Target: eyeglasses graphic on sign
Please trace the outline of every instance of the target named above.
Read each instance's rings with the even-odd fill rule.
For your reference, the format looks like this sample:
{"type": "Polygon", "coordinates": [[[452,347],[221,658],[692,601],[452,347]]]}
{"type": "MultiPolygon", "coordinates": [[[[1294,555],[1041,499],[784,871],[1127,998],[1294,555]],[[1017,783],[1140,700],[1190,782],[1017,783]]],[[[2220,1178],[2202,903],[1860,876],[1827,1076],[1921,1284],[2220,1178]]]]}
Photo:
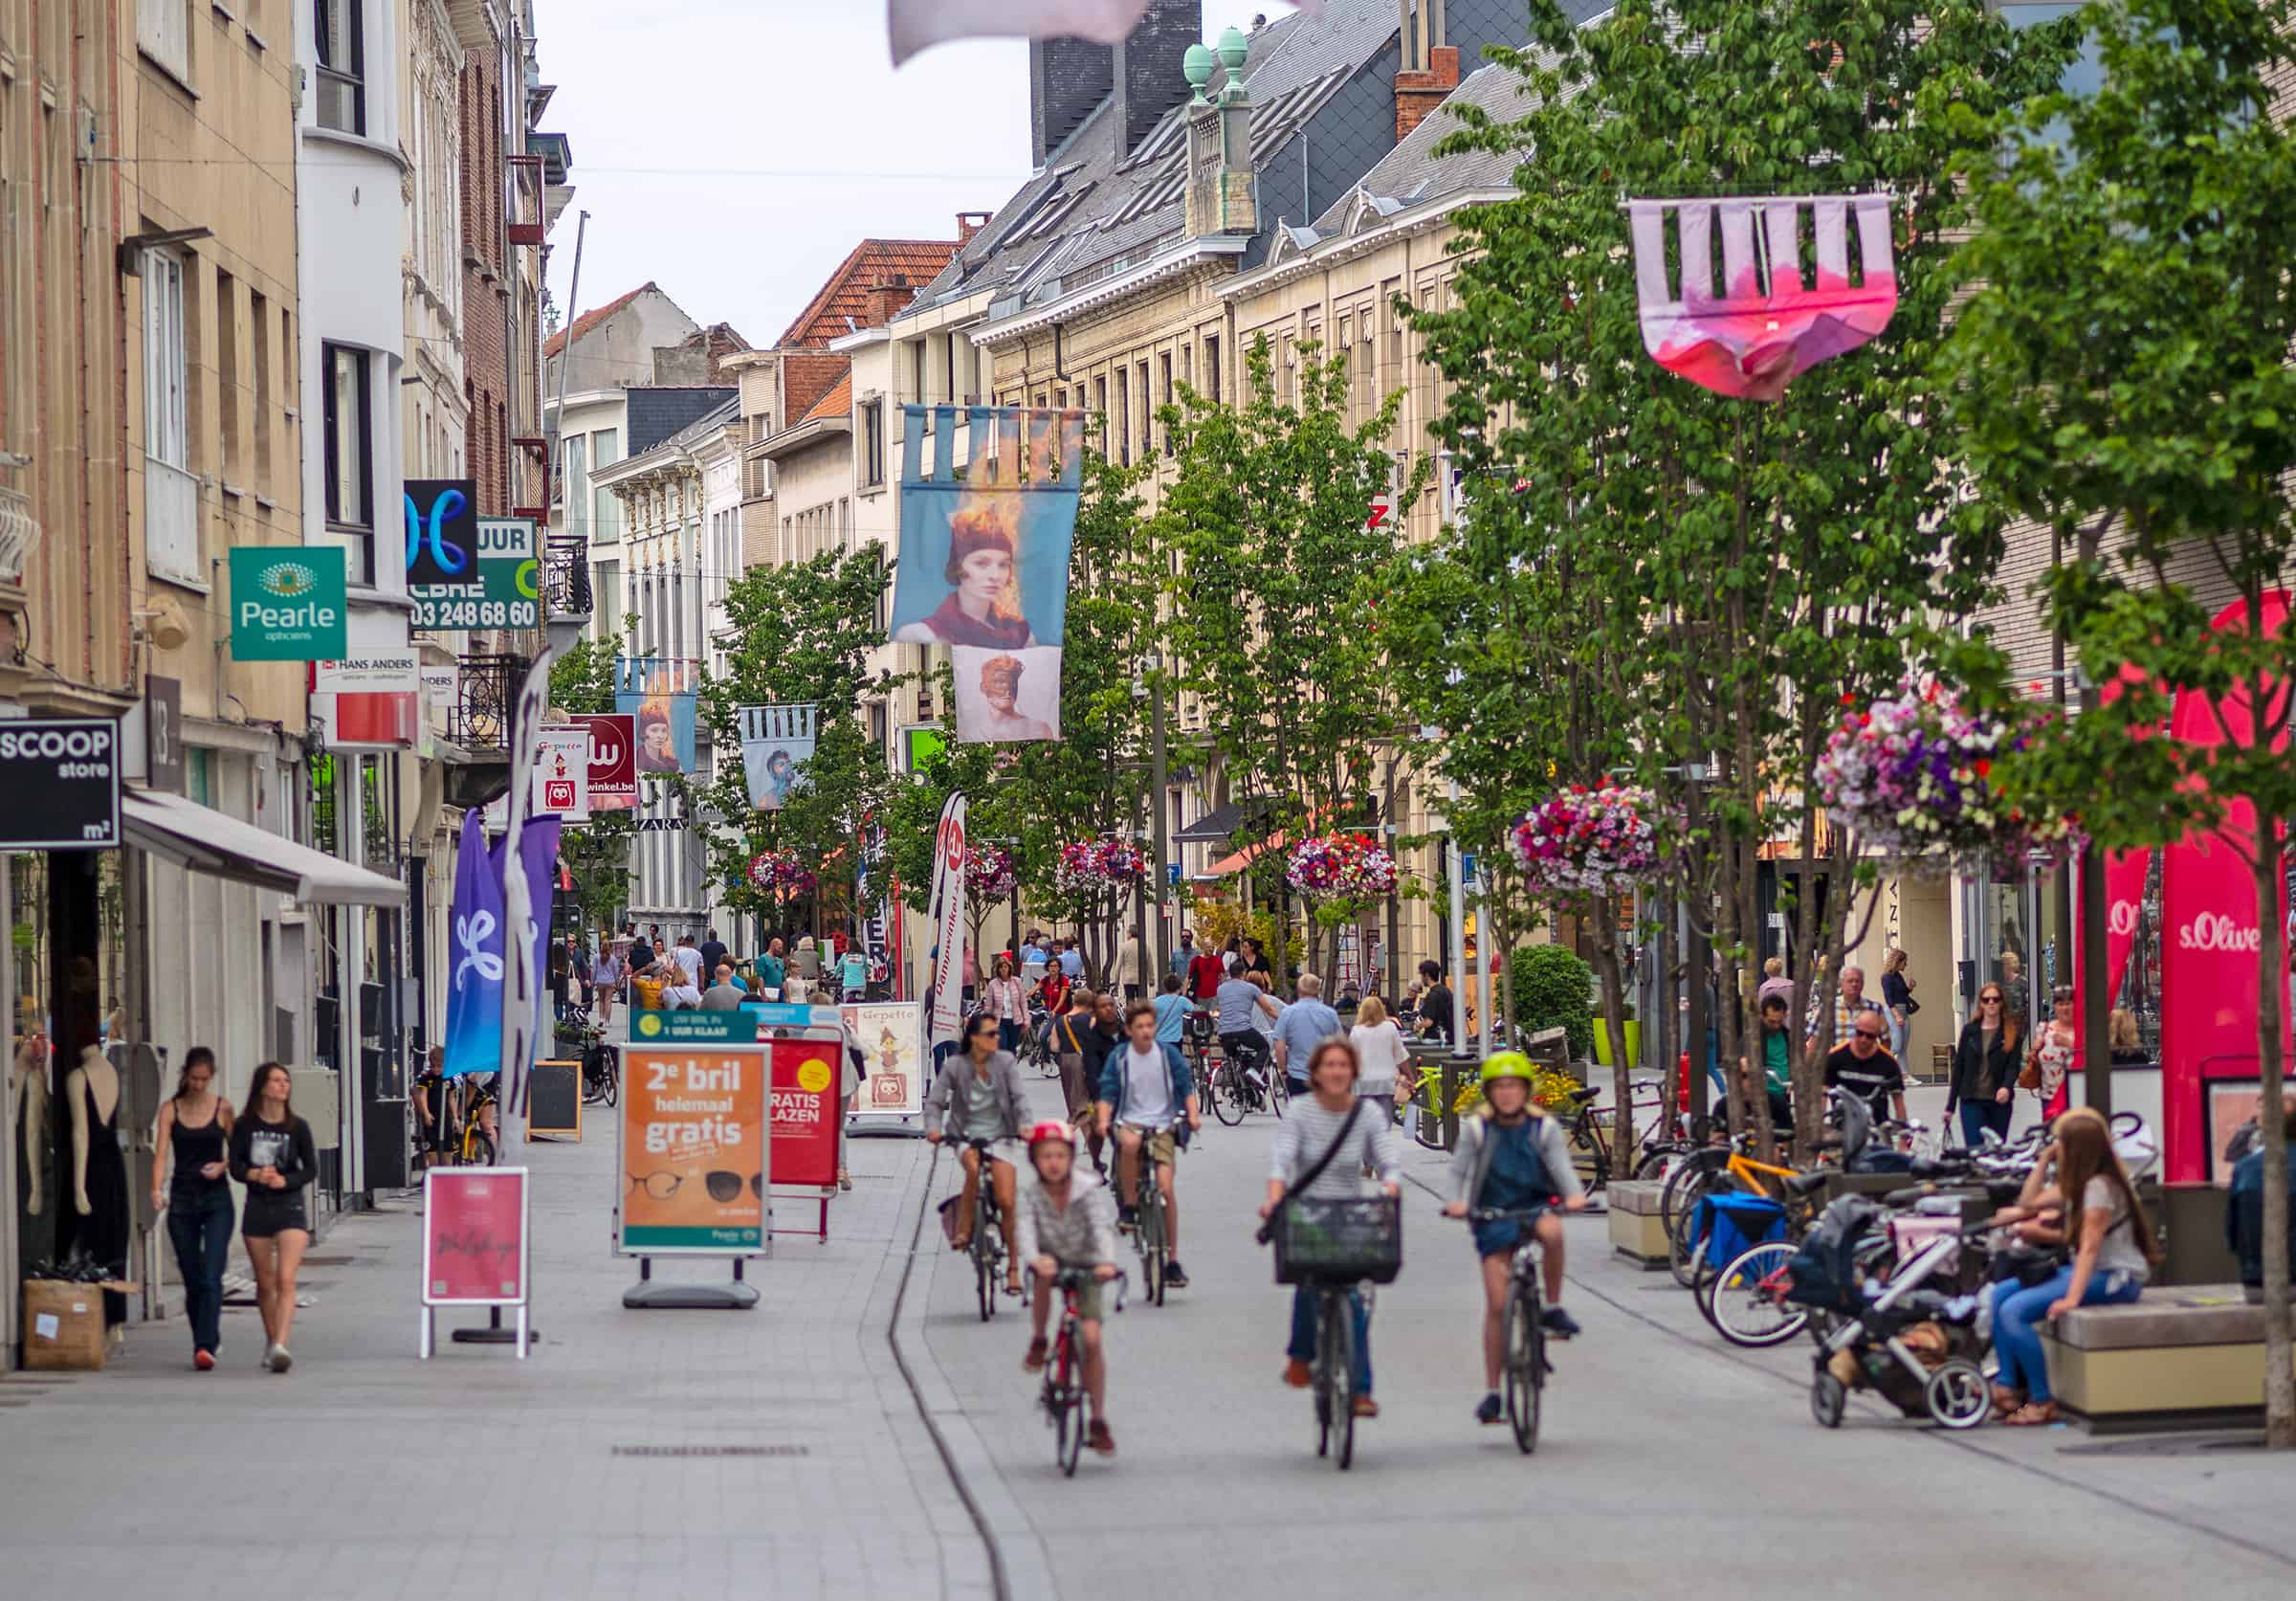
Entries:
{"type": "MultiPolygon", "coordinates": [[[[627,1192],[634,1194],[641,1191],[653,1200],[668,1200],[676,1195],[688,1175],[664,1170],[643,1175],[632,1173],[628,1175],[627,1192]]],[[[740,1175],[730,1171],[715,1170],[703,1175],[704,1186],[711,1199],[719,1202],[729,1202],[739,1198],[743,1183],[740,1175]]],[[[763,1176],[762,1172],[750,1176],[747,1183],[752,1194],[762,1198],[763,1176]]]]}
{"type": "Polygon", "coordinates": [[[474,483],[469,480],[409,480],[405,484],[404,502],[407,532],[406,561],[408,585],[475,586],[481,579],[476,567],[476,520],[474,483]]]}

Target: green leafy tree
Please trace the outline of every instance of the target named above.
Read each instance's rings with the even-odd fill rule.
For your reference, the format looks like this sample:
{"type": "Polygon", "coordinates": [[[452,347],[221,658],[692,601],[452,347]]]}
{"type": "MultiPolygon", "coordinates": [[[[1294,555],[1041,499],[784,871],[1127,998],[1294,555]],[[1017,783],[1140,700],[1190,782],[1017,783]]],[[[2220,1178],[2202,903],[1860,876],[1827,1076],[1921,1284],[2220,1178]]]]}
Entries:
{"type": "MultiPolygon", "coordinates": [[[[586,927],[607,934],[617,926],[620,914],[629,903],[631,848],[635,835],[635,812],[629,811],[593,811],[588,823],[563,831],[560,855],[573,880],[572,896],[586,927]]],[[[583,640],[552,660],[549,706],[559,714],[610,713],[615,710],[616,642],[583,640]]]]}
{"type": "MultiPolygon", "coordinates": [[[[2274,110],[2272,86],[2296,72],[2285,0],[2118,0],[2085,8],[2075,21],[2101,54],[2102,85],[2087,94],[2041,96],[2017,118],[1962,121],[2007,136],[2008,157],[1964,161],[1981,222],[1961,264],[1974,294],[1944,354],[1971,471],[1988,493],[2052,530],[2064,554],[2043,582],[2047,611],[2094,684],[2122,680],[2128,690],[2107,705],[2091,691],[2082,711],[1999,769],[2011,792],[2075,812],[2099,846],[2158,845],[2203,829],[2251,869],[2259,906],[2257,1047],[2266,1108],[2278,1104],[2285,1068],[2286,817],[2296,813],[2296,763],[2286,750],[2296,639],[2286,629],[2216,632],[2196,580],[2241,598],[2255,620],[2296,570],[2296,527],[2285,488],[2296,466],[2296,145],[2274,110]],[[2179,686],[2239,707],[2206,745],[2152,737],[2179,686]]],[[[2265,1391],[2269,1443],[2296,1447],[2287,1277],[2287,1151],[2279,1118],[2261,1119],[2264,1156],[2265,1391]]],[[[1999,688],[1999,660],[1962,664],[1999,688]]]]}

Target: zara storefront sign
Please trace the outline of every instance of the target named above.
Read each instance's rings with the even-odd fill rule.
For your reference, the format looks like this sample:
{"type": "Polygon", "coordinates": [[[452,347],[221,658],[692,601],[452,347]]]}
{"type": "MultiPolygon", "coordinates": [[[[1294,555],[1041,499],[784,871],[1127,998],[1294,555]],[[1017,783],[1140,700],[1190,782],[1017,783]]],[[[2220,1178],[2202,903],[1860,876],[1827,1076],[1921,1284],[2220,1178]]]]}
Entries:
{"type": "Polygon", "coordinates": [[[121,844],[119,723],[109,720],[19,720],[0,725],[0,848],[55,851],[114,848],[121,844]]]}
{"type": "Polygon", "coordinates": [[[347,655],[345,551],[339,546],[265,546],[233,548],[230,552],[230,593],[232,656],[239,661],[319,661],[338,659],[347,655]]]}

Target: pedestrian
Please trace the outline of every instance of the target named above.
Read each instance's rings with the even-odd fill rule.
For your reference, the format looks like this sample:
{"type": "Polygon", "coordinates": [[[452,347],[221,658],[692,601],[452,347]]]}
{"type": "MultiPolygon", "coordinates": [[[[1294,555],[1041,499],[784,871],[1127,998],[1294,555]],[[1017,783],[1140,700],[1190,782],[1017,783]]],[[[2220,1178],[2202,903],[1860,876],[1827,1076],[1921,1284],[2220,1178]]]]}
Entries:
{"type": "MultiPolygon", "coordinates": [[[[695,973],[689,973],[683,962],[676,960],[665,960],[658,965],[663,978],[661,1004],[667,1010],[697,1010],[700,1003],[700,990],[695,973]]],[[[693,949],[689,937],[676,954],[693,949]]]]}
{"type": "Polygon", "coordinates": [[[587,1011],[594,1003],[593,964],[586,945],[580,936],[570,933],[568,937],[572,979],[571,991],[577,1011],[587,1011]]]}
{"type": "Polygon", "coordinates": [[[975,1006],[980,993],[980,973],[977,947],[968,940],[963,945],[961,968],[961,996],[963,1004],[969,1009],[975,1006]]]}
{"type": "Polygon", "coordinates": [[[194,1368],[211,1371],[219,1349],[223,1277],[235,1212],[229,1183],[228,1144],[233,1123],[231,1104],[213,1091],[214,1056],[210,1047],[194,1046],[187,1052],[174,1094],[160,1109],[152,1168],[152,1201],[155,1213],[165,1208],[168,1234],[184,1285],[186,1313],[191,1328],[194,1368]]]}
{"type": "Polygon", "coordinates": [[[2110,1011],[2108,1021],[2108,1048],[2112,1066],[2150,1064],[2153,1056],[2145,1046],[2136,1014],[2129,1009],[2115,1008],[2110,1011]]]}
{"type": "Polygon", "coordinates": [[[1303,1097],[1308,1093],[1307,1067],[1318,1044],[1343,1034],[1336,1012],[1322,1000],[1320,977],[1309,972],[1299,978],[1296,999],[1281,1010],[1274,1022],[1273,1046],[1276,1066],[1286,1072],[1293,1098],[1303,1097]]]}
{"type": "Polygon", "coordinates": [[[1419,969],[1424,987],[1419,996],[1418,1014],[1421,1035],[1432,1037],[1446,1044],[1452,1043],[1456,1028],[1455,999],[1441,965],[1430,959],[1422,962],[1419,969]]]}
{"type": "Polygon", "coordinates": [[[719,966],[727,960],[728,950],[720,939],[718,929],[713,926],[707,929],[705,938],[698,948],[701,972],[714,975],[719,966]]]}
{"type": "Polygon", "coordinates": [[[1272,994],[1280,994],[1281,989],[1263,945],[1257,938],[1246,937],[1243,953],[1246,963],[1246,975],[1272,994]]]}
{"type": "Polygon", "coordinates": [[[1381,1103],[1390,1121],[1394,1118],[1399,1086],[1411,1093],[1404,1081],[1410,1078],[1410,1055],[1400,1029],[1377,995],[1369,995],[1360,1002],[1348,1038],[1357,1051],[1360,1072],[1357,1093],[1361,1100],[1381,1103]]]}
{"type": "Polygon", "coordinates": [[[744,991],[736,985],[733,966],[721,962],[715,970],[715,981],[711,988],[701,994],[697,1003],[700,1010],[718,1012],[733,1012],[739,1010],[744,998],[744,991]]]}
{"type": "Polygon", "coordinates": [[[572,951],[573,937],[569,935],[563,940],[552,943],[547,948],[546,961],[547,987],[552,997],[555,1019],[561,1023],[567,1021],[571,1012],[572,951]]]}
{"type": "Polygon", "coordinates": [[[2020,1086],[2032,1089],[2041,1103],[2043,1123],[2060,1116],[2069,1101],[2068,1075],[2076,1054],[2079,1034],[2075,1019],[2076,992],[2071,986],[2058,986],[2052,992],[2052,1017],[2036,1034],[2025,1070],[2019,1079],[2020,1086]]]}
{"type": "Polygon", "coordinates": [[[623,957],[618,944],[609,939],[602,947],[591,968],[592,1012],[595,1021],[602,1030],[610,1028],[613,1005],[620,992],[624,974],[623,957]]]}
{"type": "Polygon", "coordinates": [[[1185,1038],[1186,1024],[1194,1009],[1181,991],[1182,984],[1179,974],[1167,972],[1162,979],[1160,991],[1152,1003],[1157,1022],[1155,1039],[1176,1070],[1183,1067],[1181,1046],[1185,1038]]]}
{"type": "Polygon", "coordinates": [[[245,1114],[235,1122],[230,1139],[230,1174],[248,1189],[241,1228],[257,1283],[258,1303],[267,1338],[262,1360],[274,1373],[284,1374],[293,1364],[288,1343],[296,1308],[298,1273],[311,1237],[306,1190],[318,1174],[315,1144],[309,1125],[292,1110],[289,1070],[276,1061],[265,1061],[254,1071],[245,1114]]]}
{"type": "Polygon", "coordinates": [[[1785,997],[1790,1008],[1794,981],[1785,972],[1786,962],[1782,956],[1773,955],[1763,962],[1764,978],[1758,988],[1756,997],[1757,1005],[1775,994],[1785,997]]]}
{"type": "Polygon", "coordinates": [[[1182,930],[1176,945],[1171,951],[1169,961],[1169,971],[1185,979],[1196,954],[1194,930],[1182,930]]]}
{"type": "Polygon", "coordinates": [[[704,970],[702,958],[691,930],[678,935],[676,945],[671,954],[684,981],[684,987],[694,989],[698,992],[704,970]]]}
{"type": "Polygon", "coordinates": [[[1957,1104],[1963,1142],[1971,1149],[1979,1148],[1987,1130],[2005,1141],[2014,1116],[2013,1092],[2020,1061],[2020,1031],[2016,1019],[2007,1012],[2004,990],[1998,984],[1987,983],[1979,991],[1975,1013],[1963,1027],[1956,1044],[1949,1094],[1948,1119],[1957,1104]]]}
{"type": "Polygon", "coordinates": [[[1188,995],[1200,1004],[1208,1004],[1216,999],[1219,989],[1226,977],[1225,962],[1220,954],[1206,947],[1196,948],[1188,960],[1185,976],[1188,995]]]}
{"type": "MultiPolygon", "coordinates": [[[[2264,1298],[2263,1247],[2263,1152],[2261,1138],[2255,1146],[2234,1164],[2226,1199],[2226,1245],[2238,1263],[2246,1301],[2261,1305],[2264,1298]]],[[[2296,1095],[2283,1100],[2284,1134],[2296,1146],[2296,1095]]],[[[2288,1230],[2287,1245],[2291,1285],[2296,1287],[2296,1229],[2288,1230]]],[[[2289,1163],[2290,1215],[2296,1215],[2296,1163],[2289,1163]]]]}
{"type": "MultiPolygon", "coordinates": [[[[1332,1038],[1316,1047],[1308,1067],[1312,1097],[1294,1102],[1276,1123],[1266,1199],[1259,1210],[1261,1217],[1282,1227],[1275,1211],[1297,1194],[1318,1198],[1354,1199],[1361,1195],[1360,1174],[1366,1167],[1376,1173],[1382,1194],[1400,1196],[1401,1164],[1391,1123],[1363,1110],[1354,1092],[1359,1065],[1354,1049],[1345,1039],[1332,1038]]],[[[1295,1390],[1309,1387],[1316,1345],[1316,1289],[1305,1284],[1295,1286],[1284,1382],[1295,1390]]],[[[1367,1311],[1358,1290],[1348,1291],[1353,1322],[1354,1412],[1358,1417],[1376,1417],[1367,1311]]]]}
{"type": "Polygon", "coordinates": [[[1084,962],[1077,938],[1073,936],[1065,937],[1060,954],[1060,967],[1065,976],[1072,983],[1084,978],[1084,962]]]}
{"type": "MultiPolygon", "coordinates": [[[[1786,1021],[1791,1004],[1787,995],[1772,993],[1760,996],[1757,1009],[1760,1033],[1759,1045],[1763,1071],[1761,1089],[1769,1105],[1773,1130],[1792,1128],[1790,1039],[1786,1021]]],[[[1741,1083],[1750,1096],[1755,1087],[1745,1057],[1740,1059],[1741,1083]]]]}
{"type": "Polygon", "coordinates": [[[1093,1073],[1086,1072],[1086,1057],[1097,1052],[1097,1040],[1093,1032],[1094,1006],[1090,990],[1077,990],[1065,996],[1068,1004],[1051,1017],[1051,1043],[1061,1078],[1065,1111],[1073,1123],[1089,1101],[1092,1086],[1096,1082],[1097,1062],[1093,1073]]]}
{"type": "Polygon", "coordinates": [[[1001,1050],[1018,1052],[1028,1019],[1027,986],[1016,974],[1012,958],[1006,954],[1000,954],[995,961],[986,999],[986,1010],[998,1019],[1001,1050]]]}
{"type": "Polygon", "coordinates": [[[1117,964],[1117,973],[1127,1004],[1141,1000],[1144,994],[1146,972],[1144,945],[1137,934],[1127,934],[1120,944],[1117,964]]]}
{"type": "Polygon", "coordinates": [[[1907,1122],[1904,1077],[1899,1062],[1883,1046],[1888,1027],[1880,1012],[1869,1007],[1860,1012],[1848,1025],[1845,1043],[1836,1047],[1825,1058],[1823,1082],[1827,1088],[1841,1088],[1865,1100],[1877,1123],[1891,1114],[1886,1107],[1893,1104],[1895,1121],[1907,1122]]]}
{"type": "MultiPolygon", "coordinates": [[[[1848,1040],[1854,1020],[1872,1005],[1863,995],[1864,970],[1855,965],[1843,967],[1830,1016],[1824,1029],[1820,1028],[1814,1009],[1807,1049],[1813,1055],[1828,1051],[1848,1040]]],[[[1821,1003],[1821,996],[1813,993],[1813,1009],[1821,1003]]],[[[1886,1020],[1883,1029],[1888,1033],[1886,1020]]]]}
{"type": "Polygon", "coordinates": [[[651,968],[658,958],[658,950],[651,940],[632,933],[629,947],[627,961],[628,971],[632,974],[645,972],[651,968]]]}
{"type": "Polygon", "coordinates": [[[755,970],[762,997],[768,1001],[779,1002],[785,983],[785,948],[784,940],[777,936],[769,940],[765,952],[757,959],[755,970]]]}
{"type": "Polygon", "coordinates": [[[1901,1061],[1905,1059],[1911,1017],[1920,1008],[1912,993],[1915,984],[1905,972],[1909,956],[1903,948],[1892,947],[1886,953],[1882,973],[1884,1003],[1889,1025],[1891,1051],[1901,1061]]]}
{"type": "Polygon", "coordinates": [[[868,960],[859,945],[855,944],[848,946],[839,960],[840,981],[843,1003],[850,1005],[859,1004],[866,999],[869,971],[868,960]]]}

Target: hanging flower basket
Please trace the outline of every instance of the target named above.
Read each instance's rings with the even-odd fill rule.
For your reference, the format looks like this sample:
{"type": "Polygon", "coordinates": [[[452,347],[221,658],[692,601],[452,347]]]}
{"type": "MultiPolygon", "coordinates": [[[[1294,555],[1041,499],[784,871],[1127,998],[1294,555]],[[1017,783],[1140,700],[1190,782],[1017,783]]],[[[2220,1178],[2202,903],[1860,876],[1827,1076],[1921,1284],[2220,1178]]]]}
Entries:
{"type": "Polygon", "coordinates": [[[1145,871],[1145,857],[1137,848],[1123,840],[1075,842],[1061,847],[1055,868],[1055,884],[1064,893],[1071,895],[1092,895],[1137,881],[1145,871]]]}
{"type": "Polygon", "coordinates": [[[1597,788],[1575,786],[1553,795],[1515,824],[1510,834],[1511,849],[1534,889],[1557,895],[1599,895],[1618,893],[1659,874],[1666,859],[1658,837],[1662,812],[1656,796],[1646,788],[1606,783],[1597,788]]]}
{"type": "Polygon", "coordinates": [[[1398,878],[1394,856],[1366,834],[1336,833],[1304,839],[1292,850],[1286,878],[1292,888],[1305,895],[1358,900],[1386,896],[1394,891],[1398,878]]]}
{"type": "Polygon", "coordinates": [[[1012,893],[1017,883],[1016,866],[1011,853],[998,846],[986,844],[968,844],[964,871],[968,895],[978,901],[991,901],[1004,899],[1012,893]]]}
{"type": "Polygon", "coordinates": [[[1821,799],[1834,818],[1865,846],[1901,864],[1937,869],[1965,865],[1986,852],[2016,854],[2060,848],[2072,840],[2076,829],[2070,816],[2034,816],[2007,803],[1991,782],[1996,758],[2024,747],[2029,731],[1985,714],[1972,712],[1934,683],[1925,688],[1908,679],[1892,697],[1877,700],[1863,711],[1847,708],[1816,769],[1821,799]]]}
{"type": "Polygon", "coordinates": [[[747,876],[752,887],[769,894],[809,894],[817,885],[817,875],[803,865],[795,853],[787,851],[768,851],[754,856],[748,865],[747,876]]]}

